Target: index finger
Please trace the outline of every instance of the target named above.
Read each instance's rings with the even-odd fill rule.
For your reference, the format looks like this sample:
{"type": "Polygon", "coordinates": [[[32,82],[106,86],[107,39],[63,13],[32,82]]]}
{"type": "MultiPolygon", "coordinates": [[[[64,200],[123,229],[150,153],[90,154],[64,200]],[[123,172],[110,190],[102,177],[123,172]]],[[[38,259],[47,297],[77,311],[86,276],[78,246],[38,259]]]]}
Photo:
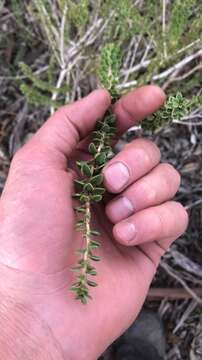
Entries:
{"type": "Polygon", "coordinates": [[[113,108],[114,113],[117,115],[118,120],[117,124],[118,128],[118,133],[120,134],[122,133],[132,126],[136,124],[142,120],[146,117],[159,109],[163,104],[165,100],[165,94],[162,89],[155,85],[147,85],[136,89],[125,95],[120,98],[115,104],[113,108]]]}

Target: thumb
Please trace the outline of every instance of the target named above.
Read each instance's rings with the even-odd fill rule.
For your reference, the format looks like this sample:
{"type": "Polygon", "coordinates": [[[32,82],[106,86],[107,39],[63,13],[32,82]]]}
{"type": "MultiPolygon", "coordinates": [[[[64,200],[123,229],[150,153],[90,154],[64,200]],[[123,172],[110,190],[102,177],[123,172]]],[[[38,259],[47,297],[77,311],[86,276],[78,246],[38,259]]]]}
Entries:
{"type": "Polygon", "coordinates": [[[90,131],[94,128],[97,119],[102,117],[110,105],[110,97],[107,91],[99,89],[94,91],[84,98],[69,105],[64,106],[54,113],[38,131],[27,145],[30,151],[40,151],[48,155],[50,161],[52,156],[54,160],[59,157],[63,159],[70,155],[80,140],[86,137],[90,131]]]}

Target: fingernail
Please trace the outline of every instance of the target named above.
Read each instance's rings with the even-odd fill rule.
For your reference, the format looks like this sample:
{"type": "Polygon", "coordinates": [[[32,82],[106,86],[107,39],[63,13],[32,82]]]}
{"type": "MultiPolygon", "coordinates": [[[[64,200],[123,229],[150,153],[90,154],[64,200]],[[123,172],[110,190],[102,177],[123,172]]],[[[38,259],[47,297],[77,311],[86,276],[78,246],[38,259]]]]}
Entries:
{"type": "Polygon", "coordinates": [[[106,184],[107,184],[112,191],[117,192],[121,190],[128,182],[130,175],[127,166],[120,162],[116,162],[118,163],[114,163],[105,169],[104,176],[106,184]]]}
{"type": "Polygon", "coordinates": [[[123,243],[130,243],[135,237],[137,233],[136,228],[134,224],[129,222],[130,221],[123,221],[123,222],[116,226],[116,233],[118,237],[121,241],[123,243]]]}
{"type": "Polygon", "coordinates": [[[109,215],[110,220],[112,220],[112,222],[117,222],[127,217],[133,213],[134,212],[134,208],[130,200],[127,198],[123,196],[111,202],[108,207],[107,212],[109,215]]]}

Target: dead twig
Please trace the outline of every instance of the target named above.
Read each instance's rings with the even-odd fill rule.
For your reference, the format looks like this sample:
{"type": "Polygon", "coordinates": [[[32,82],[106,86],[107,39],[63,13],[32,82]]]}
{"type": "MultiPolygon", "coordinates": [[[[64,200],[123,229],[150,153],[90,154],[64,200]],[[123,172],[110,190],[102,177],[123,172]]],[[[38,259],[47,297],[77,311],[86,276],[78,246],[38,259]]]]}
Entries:
{"type": "Polygon", "coordinates": [[[201,305],[202,303],[202,299],[196,294],[194,290],[190,288],[186,282],[182,279],[180,277],[168,264],[162,261],[160,264],[160,268],[161,266],[167,273],[169,275],[181,284],[183,287],[197,303],[201,305]]]}
{"type": "Polygon", "coordinates": [[[198,305],[198,303],[194,300],[192,300],[189,304],[187,308],[180,319],[181,320],[178,320],[177,324],[173,330],[173,334],[175,334],[183,325],[192,312],[193,312],[198,305]]]}
{"type": "MultiPolygon", "coordinates": [[[[183,288],[151,288],[149,291],[147,298],[148,300],[153,301],[158,301],[163,299],[167,299],[172,301],[179,300],[187,300],[192,299],[192,295],[183,288]]],[[[202,288],[191,288],[191,289],[197,296],[202,297],[202,288]]]]}

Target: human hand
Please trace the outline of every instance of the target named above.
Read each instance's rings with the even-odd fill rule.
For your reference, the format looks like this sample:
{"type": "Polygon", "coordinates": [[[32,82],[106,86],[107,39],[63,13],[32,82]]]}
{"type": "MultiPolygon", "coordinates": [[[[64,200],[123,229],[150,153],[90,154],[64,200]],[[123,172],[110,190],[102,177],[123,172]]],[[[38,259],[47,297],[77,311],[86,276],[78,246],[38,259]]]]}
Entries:
{"type": "MultiPolygon", "coordinates": [[[[34,136],[14,157],[0,203],[0,284],[0,291],[24,306],[28,311],[33,312],[45,329],[49,329],[52,335],[51,339],[46,338],[46,349],[54,340],[60,348],[63,358],[84,360],[96,359],[112,341],[120,335],[137,316],[144,301],[161,256],[174,240],[184,232],[187,225],[187,213],[180,204],[169,200],[174,196],[179,187],[180,177],[174,168],[167,164],[160,164],[160,153],[156,145],[147,140],[137,139],[128,145],[108,163],[104,170],[105,187],[116,195],[106,204],[106,216],[104,212],[104,204],[98,205],[93,215],[96,227],[102,234],[100,240],[102,245],[99,251],[102,261],[97,264],[98,275],[97,280],[99,286],[91,291],[93,299],[85,306],[74,299],[74,295],[68,289],[75,275],[69,270],[76,262],[75,251],[81,245],[81,235],[74,230],[75,218],[72,201],[74,171],[70,170],[75,160],[85,157],[86,138],[94,126],[97,119],[103,116],[110,104],[110,99],[106,90],[97,90],[82,100],[62,108],[51,117],[34,136]]],[[[118,130],[119,134],[151,113],[157,110],[164,100],[164,93],[157,86],[145,86],[121,98],[113,107],[118,119],[118,130]]]]}

